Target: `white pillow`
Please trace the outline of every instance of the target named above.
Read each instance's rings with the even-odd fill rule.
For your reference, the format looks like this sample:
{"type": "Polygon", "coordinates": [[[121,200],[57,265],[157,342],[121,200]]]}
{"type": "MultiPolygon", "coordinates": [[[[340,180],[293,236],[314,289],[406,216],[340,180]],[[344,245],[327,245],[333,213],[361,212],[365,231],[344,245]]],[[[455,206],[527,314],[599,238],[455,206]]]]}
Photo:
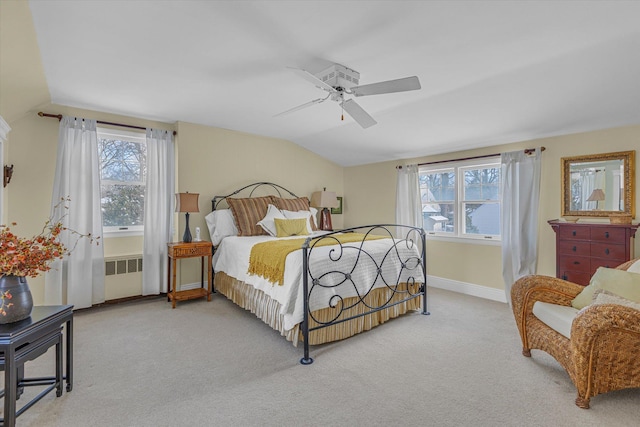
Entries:
{"type": "Polygon", "coordinates": [[[262,220],[256,224],[260,226],[271,236],[276,238],[277,234],[275,223],[275,218],[282,219],[287,219],[279,209],[273,205],[269,203],[267,212],[265,216],[262,220]]]}
{"type": "Polygon", "coordinates": [[[281,212],[283,213],[286,219],[290,219],[307,218],[307,230],[310,235],[313,231],[310,221],[312,216],[312,212],[307,210],[296,211],[292,211],[282,210],[281,212]]]}
{"type": "Polygon", "coordinates": [[[317,215],[318,211],[316,208],[310,206],[311,218],[313,222],[313,225],[315,225],[316,230],[318,227],[317,215]]]}
{"type": "Polygon", "coordinates": [[[230,236],[234,236],[238,234],[238,230],[235,224],[233,214],[230,209],[223,209],[217,210],[211,212],[205,216],[205,220],[208,227],[211,238],[211,242],[215,246],[219,245],[223,238],[230,236]]]}
{"type": "Polygon", "coordinates": [[[626,271],[636,273],[640,273],[640,259],[639,259],[633,263],[626,271]]]}

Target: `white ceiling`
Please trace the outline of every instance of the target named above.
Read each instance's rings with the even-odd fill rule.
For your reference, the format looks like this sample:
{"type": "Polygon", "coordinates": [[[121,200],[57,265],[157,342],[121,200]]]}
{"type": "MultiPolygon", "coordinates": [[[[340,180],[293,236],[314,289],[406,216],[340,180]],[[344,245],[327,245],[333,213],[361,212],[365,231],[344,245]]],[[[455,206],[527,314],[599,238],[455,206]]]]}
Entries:
{"type": "Polygon", "coordinates": [[[184,121],[289,140],[344,166],[415,157],[583,131],[640,123],[640,1],[313,1],[87,1],[31,0],[30,4],[46,77],[53,103],[167,122],[184,121]],[[322,91],[285,68],[298,66],[314,74],[335,62],[359,71],[362,84],[418,75],[423,88],[418,91],[362,97],[356,100],[379,124],[364,130],[348,116],[342,122],[340,105],[331,100],[278,118],[273,115],[325,95],[322,91]]]}

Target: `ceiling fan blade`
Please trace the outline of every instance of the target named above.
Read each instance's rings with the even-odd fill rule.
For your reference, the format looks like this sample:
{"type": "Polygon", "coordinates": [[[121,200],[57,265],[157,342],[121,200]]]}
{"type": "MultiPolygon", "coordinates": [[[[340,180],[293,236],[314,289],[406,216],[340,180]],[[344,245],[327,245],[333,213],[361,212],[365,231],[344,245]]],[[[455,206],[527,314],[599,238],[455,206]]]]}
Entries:
{"type": "Polygon", "coordinates": [[[378,123],[361,107],[361,106],[351,99],[345,101],[340,104],[344,109],[358,124],[365,129],[374,125],[378,123]]]}
{"type": "Polygon", "coordinates": [[[276,117],[288,114],[299,110],[322,102],[326,100],[328,98],[326,97],[324,98],[319,98],[303,104],[277,114],[273,116],[276,117]]]}
{"type": "Polygon", "coordinates": [[[304,79],[310,82],[319,88],[331,93],[337,91],[331,86],[319,79],[314,75],[305,70],[292,67],[287,67],[304,79]]]}
{"type": "Polygon", "coordinates": [[[392,80],[359,86],[352,87],[349,92],[356,96],[363,96],[408,91],[420,89],[421,87],[419,80],[417,76],[413,76],[400,79],[392,80]]]}

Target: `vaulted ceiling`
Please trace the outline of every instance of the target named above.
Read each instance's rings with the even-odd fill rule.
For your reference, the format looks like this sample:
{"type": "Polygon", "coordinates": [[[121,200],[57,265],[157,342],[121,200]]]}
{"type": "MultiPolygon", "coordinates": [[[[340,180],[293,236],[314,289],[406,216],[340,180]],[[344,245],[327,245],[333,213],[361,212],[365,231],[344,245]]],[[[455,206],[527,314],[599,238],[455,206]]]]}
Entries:
{"type": "Polygon", "coordinates": [[[93,1],[30,0],[30,7],[47,84],[53,103],[167,122],[184,121],[289,140],[345,166],[441,153],[557,135],[640,123],[640,2],[632,1],[149,1],[93,1]],[[360,97],[356,101],[379,123],[365,130],[346,114],[341,121],[341,105],[331,100],[275,118],[276,114],[326,94],[288,69],[295,66],[314,74],[336,62],[359,72],[361,85],[415,75],[423,87],[416,91],[360,97]]]}

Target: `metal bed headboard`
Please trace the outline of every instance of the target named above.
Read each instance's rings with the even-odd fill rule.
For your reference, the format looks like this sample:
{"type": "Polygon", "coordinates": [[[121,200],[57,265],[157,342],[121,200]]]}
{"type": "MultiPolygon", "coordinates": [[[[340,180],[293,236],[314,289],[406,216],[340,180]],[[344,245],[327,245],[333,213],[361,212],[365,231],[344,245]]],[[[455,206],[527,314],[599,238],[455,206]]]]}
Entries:
{"type": "Polygon", "coordinates": [[[247,185],[227,195],[220,196],[218,195],[213,197],[212,202],[212,210],[217,210],[219,203],[229,197],[236,195],[241,192],[250,188],[251,188],[248,195],[249,197],[253,196],[254,191],[263,186],[271,187],[278,195],[278,197],[282,197],[282,193],[280,190],[284,191],[294,198],[299,198],[296,194],[289,190],[277,184],[269,182],[259,182],[247,185]]]}

